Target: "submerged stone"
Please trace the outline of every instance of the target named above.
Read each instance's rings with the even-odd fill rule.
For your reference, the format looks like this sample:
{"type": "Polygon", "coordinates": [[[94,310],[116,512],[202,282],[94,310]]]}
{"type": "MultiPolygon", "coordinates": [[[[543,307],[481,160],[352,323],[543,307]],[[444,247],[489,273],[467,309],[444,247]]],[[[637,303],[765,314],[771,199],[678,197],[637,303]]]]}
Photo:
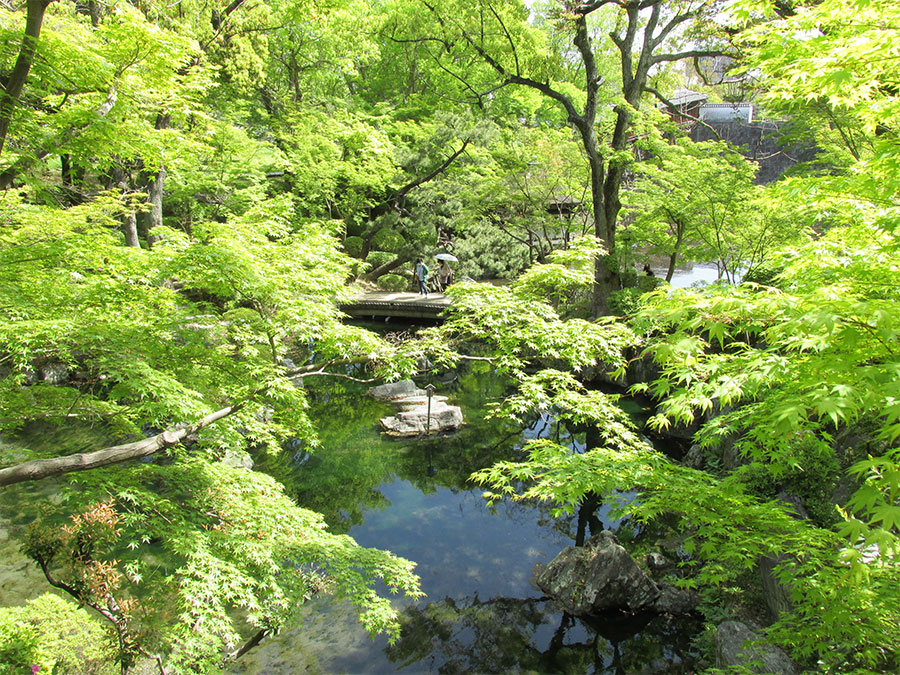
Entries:
{"type": "Polygon", "coordinates": [[[410,396],[424,396],[426,392],[416,387],[415,383],[411,380],[401,380],[401,381],[379,385],[370,389],[369,392],[373,397],[384,400],[393,400],[410,396]]]}
{"type": "Polygon", "coordinates": [[[457,430],[463,422],[461,408],[457,406],[449,406],[442,401],[432,401],[429,420],[428,405],[416,405],[400,412],[396,416],[383,418],[379,421],[383,428],[392,435],[403,436],[418,435],[427,431],[431,432],[457,430]]]}

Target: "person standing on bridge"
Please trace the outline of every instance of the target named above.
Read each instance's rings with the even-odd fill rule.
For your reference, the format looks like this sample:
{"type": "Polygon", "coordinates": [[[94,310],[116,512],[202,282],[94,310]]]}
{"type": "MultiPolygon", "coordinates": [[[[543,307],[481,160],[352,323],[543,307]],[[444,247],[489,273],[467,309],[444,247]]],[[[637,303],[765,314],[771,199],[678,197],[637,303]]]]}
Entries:
{"type": "Polygon", "coordinates": [[[447,260],[442,259],[440,263],[440,268],[439,272],[440,280],[440,286],[442,291],[445,291],[450,284],[452,279],[452,270],[449,265],[447,260]]]}
{"type": "Polygon", "coordinates": [[[429,271],[429,269],[420,256],[416,262],[414,273],[418,284],[420,294],[427,296],[427,282],[429,271]]]}

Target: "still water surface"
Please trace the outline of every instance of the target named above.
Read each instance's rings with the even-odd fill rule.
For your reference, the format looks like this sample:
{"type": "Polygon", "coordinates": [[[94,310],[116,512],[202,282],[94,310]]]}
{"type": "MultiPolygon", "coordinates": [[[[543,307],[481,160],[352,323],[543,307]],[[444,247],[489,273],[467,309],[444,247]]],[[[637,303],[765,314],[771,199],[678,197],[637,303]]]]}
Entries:
{"type": "Polygon", "coordinates": [[[377,429],[378,418],[392,413],[391,407],[368,398],[357,385],[330,384],[315,394],[314,413],[321,430],[321,448],[309,455],[303,448],[291,448],[281,462],[264,467],[286,484],[302,505],[323,512],[333,530],[350,534],[360,545],[385,549],[417,562],[425,598],[417,601],[395,600],[402,614],[403,633],[393,646],[383,636],[371,641],[349,608],[334,600],[318,599],[308,604],[304,627],[273,637],[245,657],[233,673],[511,673],[692,673],[694,657],[689,641],[700,627],[693,623],[652,616],[634,617],[618,613],[589,623],[563,614],[529,582],[534,564],[547,562],[575,539],[575,519],[552,519],[547,506],[501,503],[490,509],[482,498],[482,490],[467,481],[469,474],[498,460],[515,458],[525,438],[561,432],[544,419],[523,432],[508,422],[485,419],[485,405],[501,397],[506,384],[484,368],[438,386],[438,393],[451,396],[451,402],[462,406],[467,423],[458,434],[435,440],[396,440],[383,437],[377,429]]]}

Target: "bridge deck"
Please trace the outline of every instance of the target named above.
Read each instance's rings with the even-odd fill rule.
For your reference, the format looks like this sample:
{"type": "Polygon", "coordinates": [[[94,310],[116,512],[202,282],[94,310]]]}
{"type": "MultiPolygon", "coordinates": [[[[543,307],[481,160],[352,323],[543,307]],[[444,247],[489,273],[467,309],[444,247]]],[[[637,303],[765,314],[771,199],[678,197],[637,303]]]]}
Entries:
{"type": "Polygon", "coordinates": [[[430,293],[426,296],[410,292],[369,292],[357,296],[341,306],[342,311],[353,317],[390,317],[436,319],[441,312],[451,305],[451,298],[441,293],[430,293]]]}

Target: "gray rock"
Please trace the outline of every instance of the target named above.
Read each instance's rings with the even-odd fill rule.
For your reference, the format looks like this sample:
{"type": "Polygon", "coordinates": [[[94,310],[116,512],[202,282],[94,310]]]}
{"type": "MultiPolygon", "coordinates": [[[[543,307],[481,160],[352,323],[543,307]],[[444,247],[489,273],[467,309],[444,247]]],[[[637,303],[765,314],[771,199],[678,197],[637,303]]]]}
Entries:
{"type": "Polygon", "coordinates": [[[654,603],[652,609],[660,613],[675,615],[682,615],[689,614],[696,610],[699,599],[696,593],[679,589],[665,583],[659,585],[660,591],[660,595],[654,603]]]}
{"type": "MultiPolygon", "coordinates": [[[[775,573],[776,568],[790,559],[782,555],[761,556],[758,566],[762,588],[762,595],[771,619],[776,620],[784,613],[790,612],[794,607],[791,598],[792,589],[790,584],[785,584],[775,573]]],[[[799,520],[805,520],[809,518],[808,514],[800,498],[783,491],[776,496],[779,500],[785,504],[793,517],[799,520]]]]}
{"type": "Polygon", "coordinates": [[[51,385],[60,385],[66,383],[69,379],[68,369],[65,364],[57,362],[55,363],[49,363],[42,366],[40,374],[41,379],[51,385]]]}
{"type": "Polygon", "coordinates": [[[652,571],[662,571],[672,567],[673,563],[668,560],[663,554],[657,551],[652,551],[645,557],[645,563],[648,569],[652,571]]]}
{"type": "Polygon", "coordinates": [[[775,574],[776,567],[787,559],[783,556],[762,556],[759,561],[758,567],[762,586],[762,595],[771,619],[776,621],[784,613],[791,611],[794,607],[791,598],[791,588],[783,583],[775,574]]]}
{"type": "Polygon", "coordinates": [[[776,646],[763,643],[749,644],[761,637],[757,628],[738,621],[726,621],[718,626],[716,634],[716,667],[723,668],[740,665],[747,668],[753,673],[776,675],[792,675],[796,672],[792,662],[785,652],[776,646]]]}
{"type": "Polygon", "coordinates": [[[236,468],[253,469],[254,463],[249,454],[245,451],[238,451],[230,449],[226,449],[225,453],[221,461],[224,464],[231,467],[236,468]]]}
{"type": "Polygon", "coordinates": [[[425,396],[424,390],[418,389],[412,380],[402,380],[397,382],[384,384],[374,387],[369,390],[369,394],[376,398],[384,400],[393,400],[410,396],[425,396]]]}
{"type": "MultiPolygon", "coordinates": [[[[406,396],[394,400],[394,402],[400,405],[402,410],[414,410],[418,407],[424,406],[427,408],[429,398],[425,393],[406,396]]],[[[444,403],[448,400],[448,396],[436,395],[431,396],[432,408],[436,406],[444,403]]]]}
{"type": "Polygon", "coordinates": [[[844,506],[853,494],[858,489],[860,482],[855,476],[845,474],[838,480],[833,489],[830,496],[830,502],[835,505],[844,506]]]}
{"type": "Polygon", "coordinates": [[[693,444],[685,455],[681,462],[684,466],[695,469],[702,469],[705,463],[704,451],[699,444],[693,444]]]}
{"type": "Polygon", "coordinates": [[[637,564],[611,532],[604,531],[588,539],[583,547],[568,547],[549,563],[535,567],[535,583],[543,591],[558,602],[568,613],[581,616],[595,614],[611,608],[627,608],[631,610],[651,608],[660,595],[660,590],[652,580],[637,564]]]}
{"type": "Polygon", "coordinates": [[[734,471],[739,467],[744,465],[748,462],[735,445],[737,438],[734,434],[720,439],[714,449],[717,452],[720,459],[722,470],[730,473],[734,471]]]}
{"type": "Polygon", "coordinates": [[[395,416],[382,418],[380,422],[383,428],[392,435],[403,436],[417,435],[427,432],[435,432],[456,430],[463,424],[463,418],[460,406],[449,406],[442,401],[433,401],[429,415],[428,406],[419,404],[407,406],[395,416]]]}
{"type": "Polygon", "coordinates": [[[801,498],[795,495],[790,494],[785,491],[782,491],[777,494],[777,499],[781,501],[787,505],[792,516],[797,519],[802,520],[809,520],[809,515],[805,507],[801,498]]]}

